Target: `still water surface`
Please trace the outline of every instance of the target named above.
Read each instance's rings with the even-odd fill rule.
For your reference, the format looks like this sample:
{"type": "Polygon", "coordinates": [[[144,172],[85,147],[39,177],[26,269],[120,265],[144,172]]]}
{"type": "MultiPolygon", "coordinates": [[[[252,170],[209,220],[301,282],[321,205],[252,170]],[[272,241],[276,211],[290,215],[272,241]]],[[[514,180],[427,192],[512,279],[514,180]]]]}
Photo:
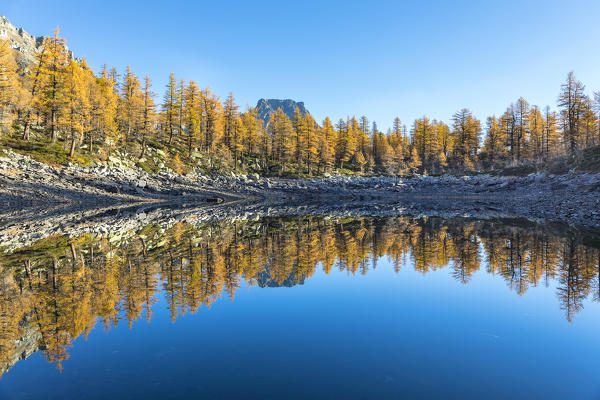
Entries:
{"type": "Polygon", "coordinates": [[[201,225],[148,226],[141,231],[107,237],[49,238],[0,259],[1,358],[0,399],[167,399],[286,398],[335,399],[429,398],[492,399],[600,399],[600,361],[599,252],[593,237],[578,233],[566,233],[539,226],[525,226],[488,221],[394,218],[329,219],[304,217],[201,225]]]}

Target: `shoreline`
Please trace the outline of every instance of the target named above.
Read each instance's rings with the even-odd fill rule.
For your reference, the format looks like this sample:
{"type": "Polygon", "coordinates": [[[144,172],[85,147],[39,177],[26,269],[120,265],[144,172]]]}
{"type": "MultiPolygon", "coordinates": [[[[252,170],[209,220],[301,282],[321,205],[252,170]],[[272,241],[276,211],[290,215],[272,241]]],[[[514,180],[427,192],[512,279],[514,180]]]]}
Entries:
{"type": "MultiPolygon", "coordinates": [[[[17,231],[30,232],[30,240],[43,234],[75,234],[82,230],[78,228],[68,232],[67,225],[77,226],[76,219],[92,218],[89,222],[81,221],[82,225],[94,225],[94,215],[122,209],[153,209],[149,222],[175,218],[195,219],[228,218],[255,218],[286,214],[316,214],[392,216],[405,215],[485,218],[523,218],[538,222],[556,222],[575,227],[600,229],[600,173],[557,175],[539,173],[524,177],[500,177],[485,175],[457,177],[452,176],[403,178],[389,177],[355,177],[333,176],[329,178],[303,179],[264,178],[253,176],[229,176],[179,175],[171,173],[150,174],[140,170],[105,166],[91,167],[76,166],[54,167],[34,161],[29,157],[10,152],[0,159],[0,244],[22,242],[29,235],[12,233],[17,231]]],[[[115,227],[104,223],[108,232],[115,227]]]]}

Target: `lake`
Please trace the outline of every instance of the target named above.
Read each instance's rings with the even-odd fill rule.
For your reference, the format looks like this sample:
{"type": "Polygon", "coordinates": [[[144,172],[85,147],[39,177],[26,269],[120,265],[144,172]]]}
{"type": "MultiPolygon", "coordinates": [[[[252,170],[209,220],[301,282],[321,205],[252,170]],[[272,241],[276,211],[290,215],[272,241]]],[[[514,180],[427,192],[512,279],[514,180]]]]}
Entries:
{"type": "Polygon", "coordinates": [[[538,225],[528,221],[421,218],[332,218],[324,216],[293,217],[215,222],[199,224],[149,225],[138,231],[99,236],[49,237],[24,248],[0,256],[0,399],[218,399],[249,398],[272,399],[427,399],[436,398],[484,399],[600,399],[600,285],[600,242],[598,232],[582,232],[562,226],[538,225]]]}

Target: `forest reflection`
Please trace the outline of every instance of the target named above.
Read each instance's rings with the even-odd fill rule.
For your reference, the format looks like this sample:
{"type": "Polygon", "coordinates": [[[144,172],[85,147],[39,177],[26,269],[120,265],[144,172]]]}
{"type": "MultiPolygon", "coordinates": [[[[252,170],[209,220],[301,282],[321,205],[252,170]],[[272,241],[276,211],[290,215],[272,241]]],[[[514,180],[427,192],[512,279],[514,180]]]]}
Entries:
{"type": "Polygon", "coordinates": [[[292,286],[303,283],[321,267],[325,273],[336,270],[365,275],[381,257],[387,257],[397,272],[408,266],[424,274],[444,267],[460,283],[467,284],[476,271],[482,270],[504,280],[509,288],[521,296],[531,287],[541,285],[556,287],[556,295],[561,308],[570,322],[587,298],[598,302],[600,291],[600,253],[598,248],[584,243],[579,235],[554,235],[538,227],[534,229],[490,221],[396,218],[369,218],[335,219],[319,217],[296,218],[214,223],[197,226],[180,223],[166,229],[158,225],[149,225],[139,232],[101,237],[86,235],[76,238],[52,237],[0,258],[0,363],[4,374],[24,353],[42,350],[47,360],[61,368],[74,339],[88,334],[98,323],[108,329],[121,323],[130,324],[141,318],[150,319],[160,291],[164,295],[172,320],[210,305],[222,296],[232,299],[242,283],[264,287],[292,286]]]}

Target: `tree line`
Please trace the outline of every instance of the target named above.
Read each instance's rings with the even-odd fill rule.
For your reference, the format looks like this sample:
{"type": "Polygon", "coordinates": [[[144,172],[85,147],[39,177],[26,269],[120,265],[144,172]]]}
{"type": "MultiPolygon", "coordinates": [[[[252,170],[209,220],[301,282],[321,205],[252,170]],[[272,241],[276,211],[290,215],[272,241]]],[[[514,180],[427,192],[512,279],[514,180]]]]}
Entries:
{"type": "Polygon", "coordinates": [[[334,120],[327,117],[319,123],[309,114],[303,115],[298,111],[290,118],[279,108],[264,124],[253,107],[242,111],[231,93],[223,101],[208,88],[202,89],[194,80],[184,81],[171,74],[161,101],[157,101],[149,75],[141,79],[128,67],[122,76],[113,68],[104,67],[96,74],[83,59],[74,59],[56,30],[53,36],[45,38],[33,64],[26,64],[4,43],[0,42],[0,134],[18,137],[21,142],[38,141],[51,148],[62,149],[72,158],[80,154],[105,161],[116,149],[144,161],[149,146],[166,154],[170,161],[169,166],[178,172],[195,168],[205,171],[244,171],[276,173],[318,174],[342,170],[366,173],[456,173],[530,163],[543,163],[558,157],[578,154],[581,150],[600,145],[600,92],[588,97],[583,84],[571,72],[561,87],[555,112],[549,106],[542,109],[520,98],[498,116],[489,116],[483,124],[467,109],[457,110],[449,124],[425,116],[415,120],[409,128],[397,117],[388,132],[383,132],[365,116],[334,120]]]}
{"type": "Polygon", "coordinates": [[[482,269],[505,281],[508,287],[520,296],[531,287],[556,283],[556,295],[568,321],[583,308],[586,299],[600,300],[600,251],[574,236],[561,237],[528,229],[484,221],[402,218],[381,218],[331,219],[320,217],[296,218],[210,223],[196,226],[181,222],[163,230],[160,225],[150,225],[135,234],[127,235],[119,242],[103,237],[92,239],[88,234],[77,238],[51,237],[0,258],[0,324],[0,364],[10,363],[22,337],[34,330],[47,359],[60,365],[68,356],[69,347],[78,336],[85,335],[99,323],[108,329],[121,323],[131,325],[140,318],[150,319],[161,287],[172,319],[210,305],[223,296],[233,299],[243,280],[248,285],[269,286],[296,285],[313,276],[321,268],[326,275],[335,270],[352,274],[365,274],[376,265],[378,259],[386,257],[396,272],[409,265],[423,274],[445,268],[459,283],[468,284],[475,272],[482,269]]]}

